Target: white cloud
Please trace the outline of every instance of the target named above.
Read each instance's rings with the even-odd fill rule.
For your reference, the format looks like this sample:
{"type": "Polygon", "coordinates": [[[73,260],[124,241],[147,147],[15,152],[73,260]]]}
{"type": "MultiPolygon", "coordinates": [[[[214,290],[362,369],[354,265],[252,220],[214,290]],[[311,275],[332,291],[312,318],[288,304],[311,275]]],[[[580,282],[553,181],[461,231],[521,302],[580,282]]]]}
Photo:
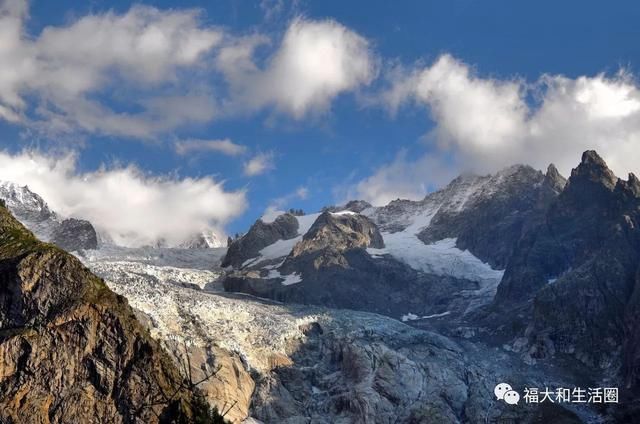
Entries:
{"type": "Polygon", "coordinates": [[[268,39],[258,36],[237,39],[222,48],[217,59],[218,68],[224,73],[233,93],[230,107],[241,110],[256,110],[269,106],[299,119],[311,113],[322,113],[328,110],[333,99],[339,95],[370,83],[375,76],[375,60],[366,39],[342,25],[332,20],[315,21],[298,18],[292,21],[276,51],[267,60],[262,68],[253,61],[254,52],[257,47],[268,43],[268,39]]]}
{"type": "Polygon", "coordinates": [[[175,150],[180,155],[186,155],[191,153],[204,152],[218,152],[230,156],[236,156],[244,154],[247,150],[246,146],[234,143],[230,139],[226,138],[227,139],[215,140],[204,140],[196,139],[182,140],[175,143],[175,150]]]}
{"type": "Polygon", "coordinates": [[[640,88],[630,74],[622,71],[612,77],[601,74],[573,79],[559,75],[545,75],[532,83],[517,79],[480,78],[469,66],[449,55],[443,55],[430,66],[407,71],[395,70],[391,75],[391,86],[381,95],[381,101],[395,114],[405,103],[414,103],[426,107],[435,126],[426,138],[430,144],[424,157],[415,161],[398,160],[377,170],[373,175],[352,188],[355,193],[373,201],[424,192],[422,185],[426,183],[438,185],[437,176],[445,170],[448,174],[470,171],[481,173],[490,172],[515,163],[526,163],[543,170],[552,161],[566,176],[579,161],[581,153],[588,149],[596,149],[618,175],[640,171],[637,159],[640,155],[640,88]],[[445,169],[416,175],[416,167],[421,168],[423,160],[431,163],[425,168],[445,169]]]}
{"type": "Polygon", "coordinates": [[[271,152],[267,152],[265,153],[259,153],[246,162],[245,162],[243,167],[243,171],[246,176],[256,176],[264,173],[275,168],[274,158],[274,154],[271,152]]]}
{"type": "Polygon", "coordinates": [[[445,184],[455,177],[456,172],[455,167],[447,163],[447,159],[438,154],[424,155],[416,159],[409,158],[406,150],[401,150],[393,161],[376,169],[372,175],[350,186],[340,187],[337,193],[343,203],[347,200],[358,199],[366,200],[375,206],[382,206],[397,198],[416,200],[423,198],[427,193],[445,184]]]}
{"type": "Polygon", "coordinates": [[[299,199],[303,200],[308,198],[309,192],[308,188],[306,187],[298,187],[295,192],[295,196],[299,199]]]}
{"type": "MultiPolygon", "coordinates": [[[[297,187],[297,189],[290,193],[272,200],[264,211],[262,218],[264,222],[271,222],[281,214],[285,213],[284,209],[294,201],[307,199],[309,195],[309,189],[304,186],[297,187]]],[[[293,205],[294,209],[299,209],[299,206],[293,205]]]]}
{"type": "Polygon", "coordinates": [[[14,155],[0,151],[0,179],[26,185],[45,199],[54,210],[65,216],[73,216],[90,220],[99,230],[108,234],[116,243],[128,246],[139,246],[153,243],[161,239],[172,245],[176,245],[199,231],[212,228],[220,231],[227,222],[243,212],[247,205],[244,191],[227,192],[222,184],[209,177],[199,178],[184,178],[148,176],[133,166],[100,169],[94,172],[82,173],[77,170],[74,154],[58,157],[36,152],[25,152],[14,155]]]}
{"type": "MultiPolygon", "coordinates": [[[[50,136],[76,132],[138,138],[153,138],[186,125],[210,122],[214,117],[231,116],[272,108],[297,119],[327,111],[336,97],[367,84],[375,77],[376,62],[366,39],[333,20],[318,21],[294,18],[277,46],[265,54],[256,52],[257,47],[271,44],[271,38],[262,34],[240,37],[202,23],[198,9],[160,9],[136,4],[123,14],[112,11],[87,15],[63,26],[47,26],[38,34],[27,33],[28,5],[27,0],[0,0],[0,118],[36,129],[50,136]]],[[[280,1],[263,5],[269,10],[281,10],[280,1]]]]}
{"type": "Polygon", "coordinates": [[[180,78],[184,72],[196,73],[203,65],[203,56],[222,40],[222,31],[200,26],[198,11],[192,9],[163,11],[148,6],[134,6],[123,15],[112,12],[85,16],[66,26],[56,27],[45,27],[38,36],[27,35],[25,27],[28,6],[26,1],[6,0],[0,4],[0,117],[13,122],[19,122],[53,132],[80,130],[111,135],[145,137],[192,122],[206,122],[212,118],[215,108],[209,96],[198,95],[190,84],[195,78],[180,78]],[[140,109],[140,112],[122,112],[105,106],[106,102],[95,100],[100,96],[127,104],[128,109],[140,109]],[[26,97],[33,94],[37,102],[36,115],[30,114],[26,97]]]}

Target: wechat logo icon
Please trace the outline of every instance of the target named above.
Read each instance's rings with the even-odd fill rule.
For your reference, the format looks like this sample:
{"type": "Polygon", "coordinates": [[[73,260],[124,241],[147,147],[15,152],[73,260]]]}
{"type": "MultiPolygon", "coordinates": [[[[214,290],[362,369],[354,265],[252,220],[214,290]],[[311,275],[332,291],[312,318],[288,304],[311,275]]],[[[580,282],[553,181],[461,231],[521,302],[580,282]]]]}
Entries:
{"type": "Polygon", "coordinates": [[[520,395],[517,391],[513,390],[512,385],[505,383],[500,383],[495,386],[494,391],[495,396],[498,400],[502,400],[506,403],[512,405],[517,405],[520,399],[520,395]]]}

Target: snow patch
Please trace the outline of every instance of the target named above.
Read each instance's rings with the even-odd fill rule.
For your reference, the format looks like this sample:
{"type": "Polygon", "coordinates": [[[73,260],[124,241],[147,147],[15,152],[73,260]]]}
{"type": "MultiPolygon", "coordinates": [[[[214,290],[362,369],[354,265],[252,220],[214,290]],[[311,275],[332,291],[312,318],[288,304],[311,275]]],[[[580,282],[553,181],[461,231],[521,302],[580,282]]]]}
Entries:
{"type": "Polygon", "coordinates": [[[299,224],[298,234],[302,236],[307,233],[313,224],[318,218],[322,214],[318,213],[313,213],[315,214],[311,214],[300,216],[296,216],[299,224]]]}
{"type": "Polygon", "coordinates": [[[246,260],[242,265],[242,267],[253,266],[265,261],[271,261],[286,257],[297,243],[302,240],[303,235],[307,233],[313,224],[321,214],[319,213],[300,216],[296,216],[298,223],[298,235],[293,238],[285,240],[278,240],[260,250],[257,257],[246,260]]]}
{"type": "Polygon", "coordinates": [[[415,314],[411,313],[407,313],[407,314],[402,316],[401,319],[402,322],[412,321],[416,320],[425,319],[437,318],[446,316],[451,314],[451,311],[447,311],[442,313],[423,316],[419,316],[415,314]]]}
{"type": "Polygon", "coordinates": [[[393,233],[382,233],[385,247],[380,249],[372,248],[366,249],[373,257],[388,254],[417,270],[438,275],[446,275],[481,282],[499,282],[503,276],[504,270],[493,270],[490,265],[483,262],[467,250],[461,250],[456,247],[456,238],[444,239],[428,245],[424,243],[408,231],[393,233]]]}
{"type": "Polygon", "coordinates": [[[300,274],[294,273],[287,275],[282,275],[278,270],[272,269],[268,272],[267,278],[275,278],[284,279],[281,283],[282,285],[287,286],[302,282],[302,278],[300,274]]]}
{"type": "Polygon", "coordinates": [[[355,212],[350,210],[344,210],[336,212],[331,212],[331,215],[335,216],[350,215],[357,215],[359,214],[355,212]]]}
{"type": "Polygon", "coordinates": [[[284,240],[279,240],[272,244],[264,248],[260,252],[260,261],[277,259],[288,255],[297,243],[302,240],[302,236],[298,236],[292,239],[284,240]]]}
{"type": "Polygon", "coordinates": [[[384,248],[368,248],[367,251],[373,258],[389,255],[415,269],[426,273],[476,281],[481,285],[477,290],[468,290],[460,293],[473,299],[469,304],[466,313],[492,301],[505,270],[494,269],[488,264],[483,262],[469,251],[458,249],[456,245],[457,238],[443,239],[431,244],[425,244],[417,236],[423,229],[429,226],[432,218],[441,207],[435,204],[409,214],[402,215],[402,221],[408,225],[402,231],[381,233],[385,244],[384,248]]]}

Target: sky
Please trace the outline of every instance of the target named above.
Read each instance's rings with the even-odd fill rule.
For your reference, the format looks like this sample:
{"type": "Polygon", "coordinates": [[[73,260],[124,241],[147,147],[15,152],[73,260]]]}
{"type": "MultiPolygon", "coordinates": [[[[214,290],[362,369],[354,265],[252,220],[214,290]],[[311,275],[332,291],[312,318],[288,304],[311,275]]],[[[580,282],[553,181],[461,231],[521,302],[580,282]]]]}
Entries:
{"type": "Polygon", "coordinates": [[[397,198],[419,199],[462,172],[489,173],[519,162],[544,170],[551,161],[567,176],[585,149],[596,149],[619,176],[640,172],[640,61],[640,4],[634,2],[463,0],[431,1],[295,1],[273,0],[102,2],[0,0],[0,179],[28,185],[62,215],[86,218],[123,244],[140,245],[162,238],[176,244],[187,235],[208,227],[227,234],[244,231],[264,212],[292,208],[311,211],[359,197],[379,206],[397,198]]]}

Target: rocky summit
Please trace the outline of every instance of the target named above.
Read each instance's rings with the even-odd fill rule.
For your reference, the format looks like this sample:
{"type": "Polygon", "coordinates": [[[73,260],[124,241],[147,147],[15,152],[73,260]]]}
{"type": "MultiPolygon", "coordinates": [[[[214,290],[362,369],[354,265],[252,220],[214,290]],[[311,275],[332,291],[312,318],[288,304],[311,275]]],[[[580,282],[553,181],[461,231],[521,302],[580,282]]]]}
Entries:
{"type": "MultiPolygon", "coordinates": [[[[75,253],[74,258],[53,245],[40,243],[3,209],[0,309],[2,367],[0,413],[9,422],[24,422],[24,417],[37,417],[36,422],[82,422],[90,413],[106,422],[129,422],[135,410],[144,422],[192,419],[194,397],[214,407],[233,423],[631,423],[640,421],[640,182],[634,174],[618,179],[595,151],[586,151],[567,179],[552,164],[543,172],[518,164],[489,175],[463,175],[420,200],[396,200],[380,208],[357,200],[304,215],[300,210],[258,218],[245,234],[230,240],[229,248],[214,248],[202,241],[174,247],[123,248],[112,243],[72,250],[75,243],[93,244],[92,232],[83,220],[64,221],[46,236],[75,253]],[[620,391],[617,403],[524,402],[525,388],[545,389],[609,387],[620,391]],[[495,399],[494,386],[506,381],[523,397],[517,406],[495,399]],[[172,386],[177,396],[152,410],[141,407],[172,386]],[[198,382],[197,388],[184,384],[185,369],[198,382]]],[[[16,185],[4,199],[26,226],[41,231],[55,214],[16,185]]]]}
{"type": "Polygon", "coordinates": [[[52,243],[68,251],[98,248],[98,235],[92,224],[86,220],[71,218],[61,220],[56,212],[50,209],[47,203],[36,193],[30,190],[28,186],[20,186],[11,182],[0,182],[0,198],[4,201],[6,206],[13,215],[28,227],[41,240],[52,243]]]}

